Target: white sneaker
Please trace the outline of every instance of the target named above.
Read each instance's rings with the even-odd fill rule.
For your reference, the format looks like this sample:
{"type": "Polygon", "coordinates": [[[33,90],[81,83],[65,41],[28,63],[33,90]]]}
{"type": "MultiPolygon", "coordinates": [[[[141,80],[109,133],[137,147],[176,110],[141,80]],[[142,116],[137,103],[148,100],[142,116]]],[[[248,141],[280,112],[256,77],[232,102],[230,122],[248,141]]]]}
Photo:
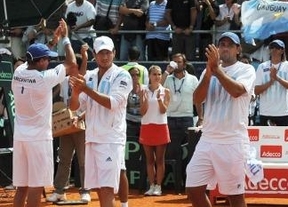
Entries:
{"type": "Polygon", "coordinates": [[[5,190],[16,190],[16,187],[11,184],[9,185],[4,187],[5,190]]]}
{"type": "Polygon", "coordinates": [[[153,183],[152,186],[151,184],[149,190],[144,193],[144,195],[150,196],[153,195],[154,190],[155,186],[153,183]]]}
{"type": "Polygon", "coordinates": [[[159,185],[155,185],[153,193],[153,195],[160,196],[162,195],[161,186],[159,185]]]}
{"type": "Polygon", "coordinates": [[[63,194],[59,194],[54,192],[52,195],[47,198],[46,199],[47,202],[51,202],[64,201],[67,199],[66,196],[66,195],[64,192],[63,194]]]}
{"type": "Polygon", "coordinates": [[[91,201],[91,197],[89,193],[85,192],[87,193],[82,193],[81,196],[81,201],[88,202],[89,202],[91,201]]]}

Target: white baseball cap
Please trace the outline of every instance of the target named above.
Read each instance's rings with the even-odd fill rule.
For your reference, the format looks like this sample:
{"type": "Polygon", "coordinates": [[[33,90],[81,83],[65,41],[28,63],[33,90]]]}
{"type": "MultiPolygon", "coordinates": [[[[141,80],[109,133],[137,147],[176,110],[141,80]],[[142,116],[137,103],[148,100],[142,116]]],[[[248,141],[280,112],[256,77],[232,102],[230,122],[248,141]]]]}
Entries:
{"type": "Polygon", "coordinates": [[[112,40],[112,39],[107,36],[99,36],[101,37],[97,37],[94,42],[93,46],[96,53],[96,54],[102,50],[108,50],[112,52],[114,49],[114,44],[112,40]]]}

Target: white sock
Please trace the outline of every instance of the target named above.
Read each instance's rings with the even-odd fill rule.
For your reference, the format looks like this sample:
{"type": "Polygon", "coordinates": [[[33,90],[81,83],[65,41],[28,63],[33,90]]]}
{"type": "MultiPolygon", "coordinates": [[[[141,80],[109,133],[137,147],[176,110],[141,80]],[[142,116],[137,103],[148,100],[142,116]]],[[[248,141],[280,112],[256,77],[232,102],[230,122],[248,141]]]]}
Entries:
{"type": "Polygon", "coordinates": [[[128,207],[128,202],[124,202],[126,203],[121,203],[121,207],[128,207]]]}

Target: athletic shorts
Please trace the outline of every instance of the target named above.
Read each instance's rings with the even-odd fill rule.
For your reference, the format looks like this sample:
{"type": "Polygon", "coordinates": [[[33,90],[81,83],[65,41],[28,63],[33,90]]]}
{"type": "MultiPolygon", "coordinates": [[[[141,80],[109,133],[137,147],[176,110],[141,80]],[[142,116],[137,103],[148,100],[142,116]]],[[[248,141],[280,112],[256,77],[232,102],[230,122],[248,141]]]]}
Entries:
{"type": "Polygon", "coordinates": [[[245,193],[245,164],[247,156],[246,152],[246,145],[242,144],[217,144],[204,141],[200,139],[193,156],[186,168],[187,177],[186,182],[186,187],[195,187],[207,185],[209,190],[214,189],[218,183],[219,192],[224,195],[237,195],[245,193]]]}
{"type": "Polygon", "coordinates": [[[42,141],[14,141],[13,146],[13,185],[17,187],[32,187],[53,186],[54,163],[53,160],[53,147],[52,140],[44,140],[42,141]]]}
{"type": "Polygon", "coordinates": [[[124,152],[122,156],[121,166],[121,170],[125,170],[126,172],[126,166],[125,159],[126,149],[126,145],[124,148],[124,152]]]}
{"type": "Polygon", "coordinates": [[[123,160],[124,148],[126,146],[119,144],[107,144],[91,143],[91,142],[86,144],[85,153],[85,171],[84,188],[91,189],[105,187],[109,187],[114,188],[114,193],[118,192],[120,177],[121,164],[123,160]]]}

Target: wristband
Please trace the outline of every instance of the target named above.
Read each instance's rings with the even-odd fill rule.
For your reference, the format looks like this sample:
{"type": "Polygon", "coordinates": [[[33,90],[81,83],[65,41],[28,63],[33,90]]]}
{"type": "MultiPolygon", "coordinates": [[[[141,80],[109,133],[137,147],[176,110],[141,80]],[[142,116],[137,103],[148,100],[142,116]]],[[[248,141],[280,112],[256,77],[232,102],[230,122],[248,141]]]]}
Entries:
{"type": "Polygon", "coordinates": [[[71,43],[68,37],[63,37],[62,42],[62,43],[65,47],[67,44],[71,44],[71,43]]]}

